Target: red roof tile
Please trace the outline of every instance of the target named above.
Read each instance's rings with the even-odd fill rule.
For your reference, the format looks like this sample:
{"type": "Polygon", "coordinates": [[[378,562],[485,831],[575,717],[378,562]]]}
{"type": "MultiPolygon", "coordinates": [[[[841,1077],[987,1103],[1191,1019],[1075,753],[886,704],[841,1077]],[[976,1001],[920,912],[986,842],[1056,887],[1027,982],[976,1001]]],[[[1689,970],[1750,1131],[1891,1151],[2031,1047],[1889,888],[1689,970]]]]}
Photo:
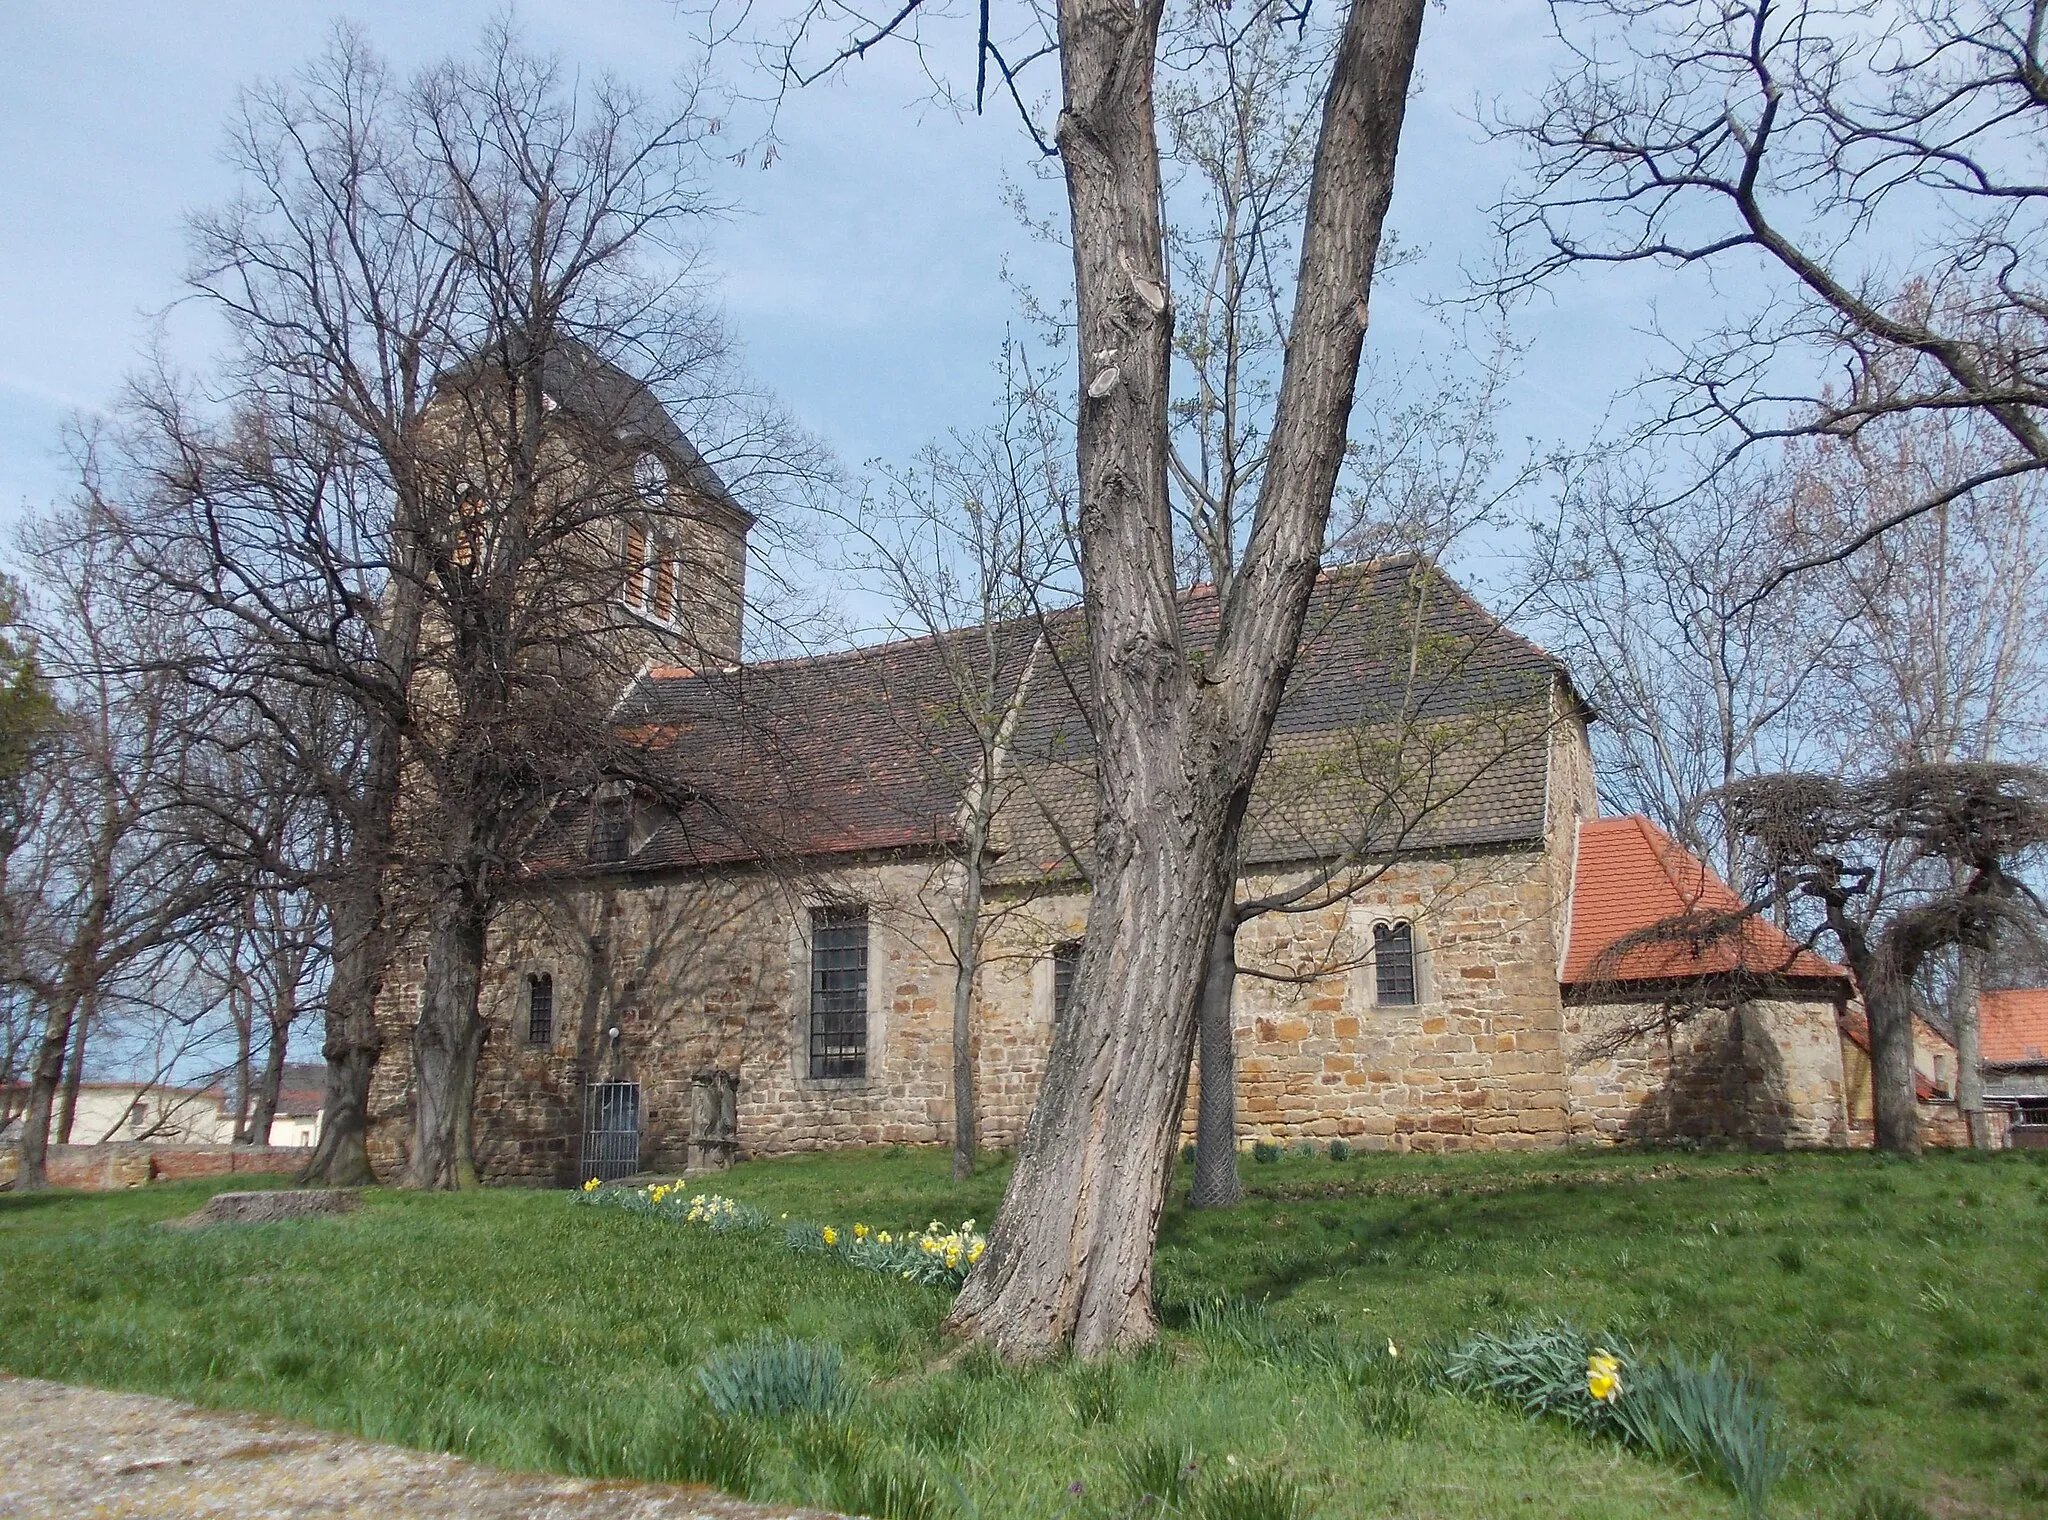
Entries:
{"type": "Polygon", "coordinates": [[[1982,1060],[1994,1064],[2022,1064],[2048,1061],[2048,988],[2026,988],[1983,992],[1979,1004],[1982,1060]]]}
{"type": "Polygon", "coordinates": [[[1741,898],[1705,864],[1644,817],[1631,816],[1583,821],[1579,828],[1567,945],[1559,980],[1566,985],[1655,981],[1739,973],[1848,981],[1844,969],[1798,945],[1768,920],[1749,912],[1741,898]]]}

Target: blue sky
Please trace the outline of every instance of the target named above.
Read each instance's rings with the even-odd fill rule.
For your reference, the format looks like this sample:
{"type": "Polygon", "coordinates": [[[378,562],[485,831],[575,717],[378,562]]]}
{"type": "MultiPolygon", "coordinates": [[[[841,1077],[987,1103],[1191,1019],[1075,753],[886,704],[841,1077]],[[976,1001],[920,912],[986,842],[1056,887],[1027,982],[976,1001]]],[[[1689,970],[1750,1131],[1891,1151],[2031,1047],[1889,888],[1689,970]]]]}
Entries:
{"type": "MultiPolygon", "coordinates": [[[[298,0],[11,0],[0,8],[0,56],[9,60],[0,129],[6,193],[0,228],[0,522],[63,491],[62,423],[109,404],[159,319],[178,358],[200,367],[211,338],[198,311],[177,307],[186,211],[226,198],[234,183],[218,155],[222,126],[242,84],[289,70],[317,50],[337,16],[352,18],[401,67],[469,46],[495,4],[354,3],[341,10],[298,0]]],[[[852,467],[874,457],[905,461],[929,438],[982,419],[994,389],[991,365],[1016,301],[1000,277],[1006,261],[1043,291],[1058,291],[1065,256],[1028,239],[1001,202],[1004,178],[1027,180],[1034,151],[1013,115],[961,120],[917,102],[923,78],[904,54],[885,52],[784,107],[781,155],[770,169],[721,167],[717,189],[741,208],[713,239],[727,313],[755,372],[852,467]]],[[[1405,132],[1393,224],[1425,257],[1375,298],[1372,355],[1393,365],[1444,352],[1449,341],[1428,300],[1459,293],[1462,268],[1483,264],[1491,249],[1484,209],[1514,168],[1508,152],[1480,141],[1475,111],[1541,81],[1552,63],[1541,8],[1523,0],[1450,0],[1427,18],[1421,89],[1405,132]]],[[[1515,319],[1530,354],[1514,393],[1508,431],[1550,443],[1581,441],[1651,351],[1639,333],[1665,280],[1647,273],[1568,283],[1515,319]]],[[[530,41],[589,71],[609,70],[659,89],[688,50],[688,29],[669,0],[526,0],[514,13],[530,41]]]]}

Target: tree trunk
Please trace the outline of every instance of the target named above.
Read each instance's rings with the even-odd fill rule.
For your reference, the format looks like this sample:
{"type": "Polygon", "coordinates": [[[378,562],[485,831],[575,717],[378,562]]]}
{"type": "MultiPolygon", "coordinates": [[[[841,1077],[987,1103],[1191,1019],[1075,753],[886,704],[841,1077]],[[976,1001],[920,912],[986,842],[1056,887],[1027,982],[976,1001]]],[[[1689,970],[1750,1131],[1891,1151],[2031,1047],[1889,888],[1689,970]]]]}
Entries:
{"type": "Polygon", "coordinates": [[[251,1121],[252,1096],[251,1089],[251,1064],[254,1009],[253,996],[243,997],[230,986],[230,998],[236,1033],[236,1054],[232,1079],[236,1096],[232,1140],[234,1144],[249,1144],[254,1131],[251,1121]]]}
{"type": "Polygon", "coordinates": [[[16,1192],[37,1191],[47,1187],[47,1153],[54,1105],[62,1075],[72,1022],[79,1000],[67,994],[50,1011],[32,1070],[28,1102],[22,1118],[18,1171],[13,1186],[16,1192]]]}
{"type": "Polygon", "coordinates": [[[286,1060],[289,1029],[297,1009],[284,977],[280,975],[278,996],[281,1007],[273,1007],[269,1015],[269,1042],[262,1073],[257,1083],[248,1121],[249,1144],[268,1146],[280,1095],[282,1071],[286,1060]]]}
{"type": "Polygon", "coordinates": [[[971,1019],[978,955],[982,898],[981,829],[971,828],[966,850],[965,871],[958,918],[954,932],[956,958],[952,1035],[954,1118],[952,1176],[957,1181],[973,1176],[977,1159],[977,1101],[971,1019]]]}
{"type": "Polygon", "coordinates": [[[1065,99],[1057,131],[1070,202],[1082,397],[1076,429],[1084,600],[1097,719],[1097,863],[1072,1014],[1059,1027],[990,1248],[959,1295],[948,1328],[987,1339],[1010,1360],[1044,1359],[1069,1339],[1083,1358],[1135,1346],[1156,1334],[1150,1299],[1152,1251],[1180,1126],[1206,969],[1226,895],[1228,856],[1296,651],[1342,459],[1370,287],[1422,14],[1421,0],[1352,0],[1325,103],[1289,341],[1251,542],[1213,651],[1198,666],[1183,649],[1167,482],[1167,401],[1172,318],[1165,294],[1153,77],[1159,10],[1112,0],[1062,0],[1058,19],[1065,99]]]}
{"type": "Polygon", "coordinates": [[[488,910],[460,885],[439,891],[429,909],[425,985],[412,1039],[416,1085],[415,1125],[406,1182],[407,1187],[453,1189],[474,1184],[468,1129],[483,1029],[477,1013],[488,910]]]}
{"type": "Polygon", "coordinates": [[[1199,1015],[1199,1081],[1195,1167],[1189,1202],[1195,1208],[1233,1207],[1243,1199],[1236,1128],[1237,1093],[1233,1009],[1237,965],[1235,956],[1236,914],[1226,907],[1212,942],[1199,1015]]]}
{"type": "Polygon", "coordinates": [[[1983,952],[1971,945],[1959,946],[1958,980],[1951,1011],[1957,1058],[1955,1097],[1967,1130],[1969,1145],[1974,1149],[1989,1149],[1990,1139],[1984,1101],[1979,998],[1983,952]]]}
{"type": "Polygon", "coordinates": [[[1923,1150],[1915,1085],[1910,980],[1896,976],[1881,964],[1859,978],[1864,992],[1871,1047],[1872,1106],[1875,1144],[1879,1150],[1917,1157],[1923,1150]]]}
{"type": "Polygon", "coordinates": [[[331,897],[327,909],[335,952],[324,1004],[323,1058],[328,1065],[320,1134],[312,1155],[296,1180],[301,1184],[352,1187],[376,1183],[367,1150],[371,1082],[383,1045],[375,1014],[388,959],[388,936],[382,890],[380,852],[359,851],[350,876],[331,897]]]}
{"type": "Polygon", "coordinates": [[[70,1049],[66,1059],[62,1083],[61,1105],[57,1121],[57,1144],[71,1144],[88,1035],[94,1010],[94,1000],[88,996],[81,999],[77,1012],[71,1021],[70,1049]]]}

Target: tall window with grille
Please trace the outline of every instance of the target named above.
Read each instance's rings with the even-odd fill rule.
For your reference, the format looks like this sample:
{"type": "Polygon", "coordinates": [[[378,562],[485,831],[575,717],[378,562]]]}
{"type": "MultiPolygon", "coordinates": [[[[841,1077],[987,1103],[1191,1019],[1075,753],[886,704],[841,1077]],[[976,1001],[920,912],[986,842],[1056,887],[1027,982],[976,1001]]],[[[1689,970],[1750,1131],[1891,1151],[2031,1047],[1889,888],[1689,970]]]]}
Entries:
{"type": "Polygon", "coordinates": [[[1083,941],[1075,939],[1057,943],[1052,950],[1052,1002],[1053,1019],[1056,1024],[1064,1018],[1071,1003],[1083,947],[1083,941]]]}
{"type": "Polygon", "coordinates": [[[1375,1002],[1383,1006],[1408,1006],[1417,1003],[1416,960],[1412,924],[1401,922],[1374,926],[1374,950],[1375,1002]]]}
{"type": "Polygon", "coordinates": [[[554,991],[550,972],[529,975],[529,1001],[527,1039],[530,1045],[543,1047],[552,1046],[554,1027],[554,991]]]}
{"type": "Polygon", "coordinates": [[[812,913],[809,1031],[809,1073],[812,1078],[859,1078],[867,1075],[868,920],[865,908],[819,908],[812,913]]]}
{"type": "Polygon", "coordinates": [[[630,853],[632,822],[628,800],[621,798],[602,798],[593,807],[590,820],[589,859],[594,864],[616,863],[625,861],[630,853]]]}

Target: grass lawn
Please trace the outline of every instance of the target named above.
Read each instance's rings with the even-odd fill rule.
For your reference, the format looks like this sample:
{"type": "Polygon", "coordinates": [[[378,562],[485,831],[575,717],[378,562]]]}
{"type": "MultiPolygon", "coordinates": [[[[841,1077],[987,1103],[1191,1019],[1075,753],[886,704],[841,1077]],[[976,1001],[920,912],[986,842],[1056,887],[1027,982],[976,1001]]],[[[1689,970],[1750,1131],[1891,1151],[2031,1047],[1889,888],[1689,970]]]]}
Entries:
{"type": "MultiPolygon", "coordinates": [[[[709,1480],[765,1498],[893,1513],[898,1519],[1137,1516],[1185,1448],[1213,1475],[1278,1473],[1300,1486],[1304,1512],[1334,1516],[1729,1516],[1734,1501],[1704,1478],[1419,1382],[1361,1387],[1303,1352],[1309,1345],[1400,1346],[1404,1370],[1465,1333],[1547,1315],[1700,1354],[1720,1349],[1774,1386],[1799,1460],[1772,1505],[1784,1517],[2038,1516],[2048,1504],[2048,1154],[1889,1161],[1869,1156],[1628,1154],[1246,1161],[1251,1200],[1225,1215],[1170,1210],[1159,1247],[1156,1294],[1169,1329],[1159,1347],[1121,1364],[1009,1370],[950,1350],[936,1335],[948,1295],[786,1250],[779,1232],[723,1235],[540,1193],[374,1194],[355,1216],[242,1229],[166,1233],[153,1223],[192,1210],[223,1183],[173,1185],[118,1195],[0,1196],[0,1368],[266,1411],[515,1467],[709,1480]],[[704,1410],[694,1371],[720,1344],[768,1329],[839,1344],[866,1386],[850,1417],[721,1425],[704,1410]],[[1265,1304],[1225,1336],[1189,1313],[1221,1297],[1265,1304]]],[[[738,1166],[717,1189],[777,1216],[900,1227],[994,1215],[1002,1169],[955,1186],[937,1151],[818,1157],[738,1166]]],[[[1256,1502],[1233,1520],[1274,1520],[1256,1502]]]]}

